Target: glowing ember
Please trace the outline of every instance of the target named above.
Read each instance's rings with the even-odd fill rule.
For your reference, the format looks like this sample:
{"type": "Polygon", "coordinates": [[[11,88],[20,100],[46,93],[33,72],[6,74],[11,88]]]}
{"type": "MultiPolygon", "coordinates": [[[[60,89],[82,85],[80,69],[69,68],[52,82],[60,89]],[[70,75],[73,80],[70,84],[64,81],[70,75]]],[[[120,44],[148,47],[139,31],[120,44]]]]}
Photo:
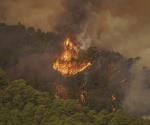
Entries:
{"type": "Polygon", "coordinates": [[[64,42],[64,51],[56,60],[53,65],[53,68],[58,71],[64,76],[68,77],[76,74],[84,70],[91,65],[91,63],[87,61],[82,62],[78,61],[78,56],[79,52],[77,46],[72,43],[68,37],[64,42]]]}
{"type": "Polygon", "coordinates": [[[115,112],[116,110],[116,105],[117,97],[113,95],[112,96],[112,100],[113,104],[112,107],[112,111],[115,112]]]}
{"type": "Polygon", "coordinates": [[[64,99],[67,98],[68,93],[67,92],[67,88],[62,84],[57,84],[55,90],[55,98],[60,98],[64,99]]]}
{"type": "Polygon", "coordinates": [[[117,97],[116,99],[116,96],[112,95],[112,101],[116,101],[117,97]]]}

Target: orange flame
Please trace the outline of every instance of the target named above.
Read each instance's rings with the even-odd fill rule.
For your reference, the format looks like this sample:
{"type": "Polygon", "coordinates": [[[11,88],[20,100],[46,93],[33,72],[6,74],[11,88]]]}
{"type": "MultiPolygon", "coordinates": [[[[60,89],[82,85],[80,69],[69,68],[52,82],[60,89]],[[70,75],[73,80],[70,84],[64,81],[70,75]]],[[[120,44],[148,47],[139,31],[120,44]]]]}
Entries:
{"type": "Polygon", "coordinates": [[[68,96],[68,91],[66,87],[62,84],[57,84],[55,87],[55,98],[59,98],[66,99],[68,96]]]}
{"type": "Polygon", "coordinates": [[[53,65],[53,68],[61,73],[62,75],[67,77],[72,76],[84,70],[88,67],[91,66],[91,62],[87,61],[81,62],[78,61],[78,58],[79,50],[75,44],[71,42],[71,41],[68,37],[64,42],[64,51],[56,60],[53,65]]]}
{"type": "Polygon", "coordinates": [[[117,109],[116,110],[116,105],[117,97],[113,95],[112,96],[112,102],[113,102],[112,106],[112,110],[114,113],[117,109]]]}
{"type": "Polygon", "coordinates": [[[116,101],[117,100],[116,96],[112,95],[112,101],[116,101]]]}

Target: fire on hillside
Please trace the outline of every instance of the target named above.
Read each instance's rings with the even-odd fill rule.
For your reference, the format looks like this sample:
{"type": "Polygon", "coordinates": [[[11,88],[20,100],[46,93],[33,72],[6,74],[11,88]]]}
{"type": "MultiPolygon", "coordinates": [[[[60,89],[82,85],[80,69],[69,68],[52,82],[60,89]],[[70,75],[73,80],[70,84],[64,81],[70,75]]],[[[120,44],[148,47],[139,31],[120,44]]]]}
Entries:
{"type": "Polygon", "coordinates": [[[62,76],[68,77],[78,74],[78,73],[83,71],[87,68],[93,64],[91,62],[86,60],[82,62],[80,61],[79,60],[79,49],[80,51],[79,47],[77,47],[68,37],[64,42],[64,51],[59,55],[61,56],[58,56],[56,60],[53,64],[53,68],[61,73],[61,75],[64,75],[62,76]]]}

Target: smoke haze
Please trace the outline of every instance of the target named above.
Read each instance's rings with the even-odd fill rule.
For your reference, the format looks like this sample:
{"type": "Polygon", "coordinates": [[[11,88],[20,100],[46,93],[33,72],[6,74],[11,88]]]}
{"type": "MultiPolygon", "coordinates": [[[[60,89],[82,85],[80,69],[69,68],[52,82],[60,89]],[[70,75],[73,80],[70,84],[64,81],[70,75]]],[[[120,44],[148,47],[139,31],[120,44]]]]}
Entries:
{"type": "Polygon", "coordinates": [[[135,64],[131,70],[132,78],[128,92],[124,101],[124,106],[125,110],[129,112],[130,113],[135,114],[141,116],[150,116],[150,106],[149,108],[150,102],[149,98],[150,94],[150,90],[147,77],[146,74],[141,66],[143,62],[138,62],[136,65],[135,64]]]}
{"type": "Polygon", "coordinates": [[[9,24],[15,24],[20,22],[27,26],[31,26],[42,29],[44,31],[56,31],[64,35],[70,35],[74,37],[78,37],[79,42],[86,46],[81,47],[84,48],[93,45],[99,46],[101,48],[118,51],[127,56],[138,56],[141,52],[150,47],[150,41],[149,43],[150,37],[149,35],[150,31],[150,26],[149,24],[150,18],[149,14],[150,10],[149,6],[150,2],[149,0],[114,0],[113,2],[110,0],[54,0],[56,1],[50,0],[46,0],[42,1],[36,0],[1,0],[0,9],[0,20],[9,24]]]}
{"type": "Polygon", "coordinates": [[[20,22],[28,27],[31,26],[37,29],[39,28],[40,29],[44,31],[50,31],[52,30],[54,25],[55,25],[55,21],[57,17],[63,10],[63,8],[60,1],[62,0],[54,0],[56,1],[50,0],[43,0],[45,1],[37,0],[1,0],[0,3],[0,18],[1,22],[5,22],[8,24],[16,24],[19,22],[20,22]]]}

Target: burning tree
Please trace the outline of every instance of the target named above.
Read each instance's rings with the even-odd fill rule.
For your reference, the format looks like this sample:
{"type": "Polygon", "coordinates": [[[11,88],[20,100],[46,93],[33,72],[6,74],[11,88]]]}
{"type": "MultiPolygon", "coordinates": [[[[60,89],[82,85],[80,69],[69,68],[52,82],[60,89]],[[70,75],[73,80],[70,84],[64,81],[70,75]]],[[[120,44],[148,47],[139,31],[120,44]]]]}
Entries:
{"type": "MultiPolygon", "coordinates": [[[[83,71],[87,68],[93,64],[89,61],[85,59],[86,60],[81,60],[80,58],[79,51],[80,51],[79,47],[72,42],[71,41],[68,37],[64,42],[64,51],[59,55],[61,56],[58,56],[56,60],[53,64],[53,68],[58,71],[60,72],[63,77],[70,77],[75,75],[83,71]]],[[[83,100],[84,100],[84,101],[81,101],[84,103],[85,102],[85,97],[84,98],[83,89],[80,95],[80,99],[81,98],[80,100],[83,100]]]]}
{"type": "Polygon", "coordinates": [[[53,68],[61,73],[63,76],[68,77],[75,75],[80,72],[81,72],[87,68],[88,67],[92,65],[91,62],[86,60],[82,62],[81,61],[80,62],[78,58],[79,56],[79,48],[72,42],[71,41],[68,37],[64,42],[64,52],[59,56],[57,58],[53,65],[53,68]]]}

